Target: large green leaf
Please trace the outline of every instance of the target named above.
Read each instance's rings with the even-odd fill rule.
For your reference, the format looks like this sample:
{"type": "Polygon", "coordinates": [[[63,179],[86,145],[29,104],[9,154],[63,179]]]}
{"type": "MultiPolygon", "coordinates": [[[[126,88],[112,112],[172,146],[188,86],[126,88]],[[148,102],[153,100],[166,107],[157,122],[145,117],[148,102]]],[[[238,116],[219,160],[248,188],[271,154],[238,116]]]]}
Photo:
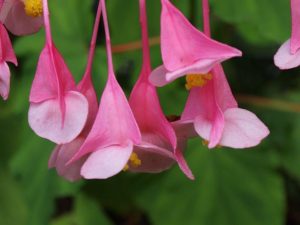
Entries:
{"type": "Polygon", "coordinates": [[[173,171],[162,179],[160,182],[155,183],[149,188],[145,189],[145,193],[139,196],[139,203],[146,211],[155,225],[171,224],[176,225],[184,224],[191,225],[197,224],[202,225],[238,225],[242,224],[247,225],[282,225],[284,220],[284,202],[283,187],[281,179],[274,170],[275,165],[269,154],[252,150],[252,152],[239,152],[222,149],[211,151],[201,147],[196,143],[189,149],[188,160],[191,164],[196,176],[196,181],[189,181],[178,171],[173,171]]]}

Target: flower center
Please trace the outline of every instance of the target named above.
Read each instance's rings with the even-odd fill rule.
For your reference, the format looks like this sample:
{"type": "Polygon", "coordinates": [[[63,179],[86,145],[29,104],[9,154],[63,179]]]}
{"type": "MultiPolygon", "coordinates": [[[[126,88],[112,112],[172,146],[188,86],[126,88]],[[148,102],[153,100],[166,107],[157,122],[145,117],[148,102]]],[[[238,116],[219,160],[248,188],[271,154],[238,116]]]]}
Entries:
{"type": "Polygon", "coordinates": [[[185,86],[187,90],[191,90],[194,87],[203,87],[208,81],[212,79],[212,74],[210,73],[206,74],[188,74],[186,77],[186,84],[185,86]]]}
{"type": "Polygon", "coordinates": [[[127,164],[125,166],[123,170],[123,171],[127,171],[129,169],[129,165],[133,167],[137,167],[141,165],[142,163],[142,162],[139,158],[137,154],[134,152],[133,152],[130,157],[127,164]]]}
{"type": "Polygon", "coordinates": [[[34,17],[38,17],[42,15],[43,11],[43,9],[42,0],[25,0],[24,3],[25,7],[25,11],[28,16],[34,17]]]}

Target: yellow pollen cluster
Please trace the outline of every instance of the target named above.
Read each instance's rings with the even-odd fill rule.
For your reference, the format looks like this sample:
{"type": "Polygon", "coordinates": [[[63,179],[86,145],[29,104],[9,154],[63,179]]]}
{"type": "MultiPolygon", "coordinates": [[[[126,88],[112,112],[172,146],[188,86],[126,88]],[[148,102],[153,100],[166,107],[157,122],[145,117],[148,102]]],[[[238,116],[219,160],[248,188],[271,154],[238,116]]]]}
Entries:
{"type": "Polygon", "coordinates": [[[130,157],[127,164],[125,166],[123,170],[123,171],[127,171],[129,169],[129,165],[128,164],[129,164],[134,167],[137,167],[141,165],[142,163],[138,156],[135,152],[133,152],[130,157]]]}
{"type": "Polygon", "coordinates": [[[42,0],[25,0],[24,3],[25,7],[25,11],[28,16],[34,17],[38,17],[42,15],[43,11],[43,9],[42,0]]]}
{"type": "MultiPolygon", "coordinates": [[[[209,142],[208,140],[202,140],[202,145],[204,146],[208,146],[209,142]]],[[[218,149],[223,147],[221,146],[223,145],[217,145],[216,148],[218,148],[218,149]]]]}
{"type": "Polygon", "coordinates": [[[203,87],[208,81],[212,79],[212,74],[210,73],[206,74],[188,74],[186,77],[186,84],[185,86],[187,90],[191,90],[194,87],[203,87]]]}

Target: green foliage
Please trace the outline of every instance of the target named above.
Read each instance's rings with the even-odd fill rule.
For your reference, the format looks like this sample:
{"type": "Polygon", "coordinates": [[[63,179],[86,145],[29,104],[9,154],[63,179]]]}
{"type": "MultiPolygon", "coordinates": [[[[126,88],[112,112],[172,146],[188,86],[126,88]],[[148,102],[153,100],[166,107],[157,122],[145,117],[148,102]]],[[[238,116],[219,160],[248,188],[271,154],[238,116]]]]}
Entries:
{"type": "MultiPolygon", "coordinates": [[[[21,66],[12,70],[12,91],[8,102],[0,102],[0,161],[0,225],[86,225],[137,224],[166,225],[281,225],[285,224],[287,209],[286,201],[287,197],[296,198],[295,189],[299,192],[300,178],[300,138],[300,122],[299,115],[282,105],[284,112],[251,106],[245,103],[244,108],[250,108],[270,127],[271,135],[262,145],[255,149],[238,151],[223,148],[210,151],[197,140],[192,140],[185,154],[196,176],[196,181],[188,181],[176,166],[170,170],[158,175],[123,173],[106,181],[83,181],[75,183],[66,182],[53,171],[47,170],[47,162],[54,145],[38,137],[30,130],[27,120],[28,100],[29,92],[39,54],[44,44],[44,31],[34,35],[15,39],[14,47],[21,66]],[[64,211],[57,206],[60,198],[71,198],[71,207],[64,211]]],[[[281,73],[273,66],[272,57],[279,44],[289,37],[289,5],[287,0],[268,1],[264,0],[226,0],[222,1],[212,0],[212,13],[213,35],[218,40],[229,43],[246,51],[245,58],[226,63],[226,71],[235,94],[252,94],[294,102],[299,102],[300,78],[298,70],[281,73]]],[[[63,55],[77,81],[83,76],[87,57],[96,3],[92,0],[50,0],[52,30],[55,43],[63,55]]],[[[140,39],[138,0],[109,0],[107,4],[113,44],[122,44],[140,39]]],[[[141,50],[114,54],[115,69],[119,80],[125,91],[129,93],[140,71],[141,59],[141,50]]],[[[187,96],[182,79],[159,90],[162,106],[166,114],[181,114],[187,96]]],[[[106,78],[106,59],[103,36],[103,30],[100,32],[93,71],[94,82],[100,97],[106,78]]],[[[174,2],[194,24],[201,25],[201,0],[186,1],[174,0],[174,2]]],[[[151,37],[159,36],[159,21],[160,5],[159,0],[148,0],[149,32],[151,37]]],[[[161,64],[160,50],[158,45],[151,48],[153,67],[161,64]]]]}

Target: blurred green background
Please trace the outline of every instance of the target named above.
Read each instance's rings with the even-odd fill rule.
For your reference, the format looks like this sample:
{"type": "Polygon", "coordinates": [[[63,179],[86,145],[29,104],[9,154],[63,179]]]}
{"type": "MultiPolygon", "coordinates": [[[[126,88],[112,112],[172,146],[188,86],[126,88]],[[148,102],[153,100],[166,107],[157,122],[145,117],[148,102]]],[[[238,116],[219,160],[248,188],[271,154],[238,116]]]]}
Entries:
{"type": "MultiPolygon", "coordinates": [[[[47,162],[54,145],[36,136],[29,128],[27,118],[29,92],[35,71],[37,60],[44,43],[44,30],[32,36],[13,39],[15,49],[20,65],[17,69],[11,66],[12,74],[11,94],[8,102],[0,102],[0,225],[212,225],[300,225],[300,219],[300,74],[298,69],[281,72],[273,64],[273,56],[280,44],[289,37],[290,31],[289,0],[211,0],[213,38],[239,48],[245,54],[242,58],[230,60],[223,65],[234,93],[237,97],[241,106],[254,112],[267,124],[272,134],[257,148],[249,150],[231,150],[225,148],[210,150],[203,146],[200,139],[190,140],[186,155],[196,177],[195,181],[187,180],[176,165],[170,170],[158,175],[122,173],[108,180],[81,181],[76,183],[70,183],[57,176],[55,171],[47,169],[47,162]]],[[[56,45],[63,55],[75,78],[79,81],[84,72],[97,2],[93,0],[51,0],[50,4],[53,35],[56,45]]],[[[139,73],[141,65],[141,49],[120,52],[118,45],[138,41],[140,37],[138,0],[108,0],[107,4],[114,52],[114,60],[117,77],[128,95],[139,73]]],[[[165,114],[178,114],[182,112],[187,95],[183,79],[159,90],[165,114]]],[[[106,58],[104,46],[103,29],[100,30],[93,74],[94,81],[99,97],[106,80],[106,58]]],[[[201,29],[201,0],[173,0],[195,26],[201,29]]],[[[147,0],[150,36],[156,38],[159,34],[160,0],[147,0]]],[[[151,49],[153,67],[161,65],[161,59],[159,45],[153,45],[151,49]]]]}

